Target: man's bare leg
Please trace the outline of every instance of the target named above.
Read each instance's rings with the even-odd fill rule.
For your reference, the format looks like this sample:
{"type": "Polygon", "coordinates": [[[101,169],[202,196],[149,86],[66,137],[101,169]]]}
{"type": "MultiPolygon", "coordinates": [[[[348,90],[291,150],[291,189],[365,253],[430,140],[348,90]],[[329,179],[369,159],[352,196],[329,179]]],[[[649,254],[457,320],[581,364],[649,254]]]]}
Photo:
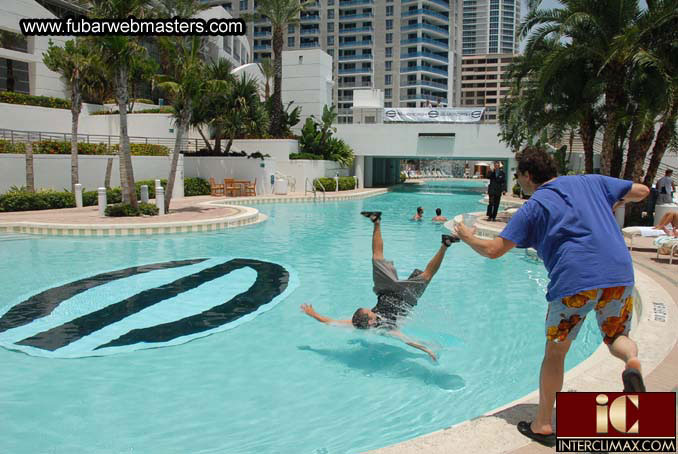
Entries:
{"type": "Polygon", "coordinates": [[[562,342],[547,342],[543,361],[541,366],[539,396],[539,403],[536,417],[531,426],[532,432],[542,434],[550,434],[554,432],[551,424],[552,414],[557,392],[561,390],[563,385],[564,371],[564,361],[571,344],[571,340],[566,340],[562,342]]]}
{"type": "Polygon", "coordinates": [[[383,249],[383,241],[380,228],[380,219],[376,219],[378,220],[373,221],[374,225],[372,241],[373,260],[384,260],[383,249]]]}

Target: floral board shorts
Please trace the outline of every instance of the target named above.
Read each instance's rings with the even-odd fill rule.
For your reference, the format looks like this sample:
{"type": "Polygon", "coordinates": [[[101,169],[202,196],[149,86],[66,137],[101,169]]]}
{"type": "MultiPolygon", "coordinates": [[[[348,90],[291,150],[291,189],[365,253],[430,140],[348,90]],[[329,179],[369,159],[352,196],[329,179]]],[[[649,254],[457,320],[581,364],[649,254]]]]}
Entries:
{"type": "Polygon", "coordinates": [[[620,335],[628,335],[631,325],[633,306],[633,299],[632,295],[634,286],[622,286],[600,289],[587,290],[574,295],[550,301],[546,318],[546,336],[548,341],[558,342],[575,339],[586,316],[591,310],[595,310],[598,324],[606,344],[610,344],[620,335]]]}

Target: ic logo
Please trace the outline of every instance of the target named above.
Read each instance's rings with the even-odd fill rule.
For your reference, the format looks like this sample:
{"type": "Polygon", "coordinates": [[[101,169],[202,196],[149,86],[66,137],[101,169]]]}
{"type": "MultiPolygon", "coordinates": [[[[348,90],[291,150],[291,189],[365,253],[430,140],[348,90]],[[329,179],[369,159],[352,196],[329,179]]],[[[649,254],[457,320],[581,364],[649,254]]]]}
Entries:
{"type": "Polygon", "coordinates": [[[616,398],[608,405],[609,399],[606,394],[599,394],[596,398],[597,407],[596,410],[596,431],[600,434],[608,434],[608,421],[617,432],[629,434],[639,434],[639,421],[636,419],[628,430],[627,413],[627,401],[639,410],[639,399],[638,395],[622,395],[616,398]]]}
{"type": "Polygon", "coordinates": [[[396,116],[396,111],[394,110],[386,110],[385,113],[386,116],[390,118],[395,118],[396,116]]]}
{"type": "Polygon", "coordinates": [[[483,111],[481,110],[475,110],[471,112],[471,117],[474,119],[479,119],[482,117],[483,111]]]}
{"type": "Polygon", "coordinates": [[[439,112],[436,110],[430,110],[428,113],[428,117],[431,118],[437,118],[439,116],[439,112]]]}

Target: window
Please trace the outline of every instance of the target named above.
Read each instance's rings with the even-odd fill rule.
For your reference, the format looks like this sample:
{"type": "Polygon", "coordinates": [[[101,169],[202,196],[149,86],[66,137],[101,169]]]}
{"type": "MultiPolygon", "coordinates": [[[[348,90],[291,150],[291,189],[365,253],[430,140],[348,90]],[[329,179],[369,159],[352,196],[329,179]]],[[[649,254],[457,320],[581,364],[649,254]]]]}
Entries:
{"type": "Polygon", "coordinates": [[[327,11],[327,18],[330,19],[334,19],[335,14],[334,13],[334,9],[331,9],[327,11]]]}
{"type": "Polygon", "coordinates": [[[247,10],[248,8],[248,0],[240,0],[240,10],[247,10]]]}
{"type": "Polygon", "coordinates": [[[386,8],[386,16],[393,16],[394,9],[393,5],[387,5],[386,8]]]}
{"type": "Polygon", "coordinates": [[[393,21],[392,19],[388,19],[384,22],[386,22],[386,30],[392,30],[393,28],[393,21]]]}
{"type": "Polygon", "coordinates": [[[334,4],[334,0],[328,0],[327,3],[328,6],[333,6],[334,4]]]}
{"type": "Polygon", "coordinates": [[[334,57],[334,50],[332,49],[328,49],[327,51],[328,55],[331,55],[329,56],[334,57]]]}
{"type": "Polygon", "coordinates": [[[389,101],[384,103],[384,107],[390,108],[391,106],[392,108],[392,103],[393,102],[389,101]]]}
{"type": "Polygon", "coordinates": [[[333,46],[334,44],[334,36],[327,36],[327,45],[329,46],[333,46]]]}
{"type": "Polygon", "coordinates": [[[385,98],[392,98],[392,90],[391,88],[387,88],[384,90],[384,94],[385,98]]]}
{"type": "Polygon", "coordinates": [[[330,33],[334,32],[334,23],[332,22],[327,24],[327,31],[330,33]]]}
{"type": "Polygon", "coordinates": [[[290,48],[295,46],[295,38],[294,36],[290,36],[289,38],[288,36],[288,47],[290,47],[290,48]]]}
{"type": "Polygon", "coordinates": [[[391,71],[392,69],[392,60],[391,62],[390,60],[385,62],[385,71],[391,71]]]}
{"type": "Polygon", "coordinates": [[[393,48],[391,47],[386,47],[385,50],[385,57],[392,57],[393,52],[393,48]]]}
{"type": "Polygon", "coordinates": [[[392,75],[388,74],[386,75],[385,76],[384,81],[385,85],[391,85],[392,83],[392,75]]]}
{"type": "Polygon", "coordinates": [[[393,34],[391,33],[386,33],[385,37],[385,41],[387,44],[391,44],[393,41],[393,34]]]}
{"type": "Polygon", "coordinates": [[[292,34],[295,33],[295,25],[288,25],[288,33],[292,34]]]}

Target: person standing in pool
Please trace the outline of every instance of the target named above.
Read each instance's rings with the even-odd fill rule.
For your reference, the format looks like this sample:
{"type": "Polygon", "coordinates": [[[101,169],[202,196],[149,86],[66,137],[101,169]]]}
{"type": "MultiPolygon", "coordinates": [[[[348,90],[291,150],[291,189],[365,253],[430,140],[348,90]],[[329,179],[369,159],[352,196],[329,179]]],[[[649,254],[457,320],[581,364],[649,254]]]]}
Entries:
{"type": "Polygon", "coordinates": [[[442,212],[440,208],[436,208],[435,213],[436,211],[436,216],[432,218],[432,221],[435,222],[446,222],[448,219],[444,216],[442,216],[442,212]]]}
{"type": "Polygon", "coordinates": [[[419,221],[423,220],[423,216],[424,212],[423,208],[420,205],[417,209],[416,213],[413,217],[412,220],[419,221]]]}
{"type": "Polygon", "coordinates": [[[555,436],[551,422],[556,393],[562,389],[565,357],[588,312],[595,311],[603,339],[612,355],[624,361],[625,367],[622,377],[625,392],[645,392],[637,346],[628,336],[632,320],[634,277],[632,260],[615,219],[613,209],[627,202],[640,202],[650,193],[646,186],[619,179],[598,175],[557,176],[556,166],[551,156],[543,150],[528,147],[516,156],[518,163],[516,178],[524,192],[532,197],[517,211],[497,238],[488,240],[475,237],[475,229],[457,223],[455,230],[459,237],[481,255],[494,259],[502,256],[514,247],[534,247],[548,271],[550,280],[546,297],[548,304],[545,332],[546,338],[545,352],[540,375],[540,395],[536,418],[531,422],[521,421],[517,427],[522,434],[546,446],[555,446],[555,436]]]}
{"type": "Polygon", "coordinates": [[[381,212],[361,212],[373,222],[372,251],[373,277],[374,285],[373,290],[377,297],[377,305],[371,309],[365,308],[360,308],[355,311],[351,320],[335,320],[317,313],[310,304],[301,304],[301,310],[311,317],[323,323],[341,325],[350,325],[359,329],[378,329],[383,333],[399,339],[411,346],[427,353],[436,362],[436,356],[429,348],[407,337],[398,330],[398,324],[401,318],[407,316],[412,308],[416,305],[431,280],[438,270],[441,264],[448,247],[459,239],[450,235],[442,235],[442,245],[423,271],[415,269],[406,280],[399,280],[393,261],[384,260],[383,249],[383,241],[380,228],[381,212]]]}

